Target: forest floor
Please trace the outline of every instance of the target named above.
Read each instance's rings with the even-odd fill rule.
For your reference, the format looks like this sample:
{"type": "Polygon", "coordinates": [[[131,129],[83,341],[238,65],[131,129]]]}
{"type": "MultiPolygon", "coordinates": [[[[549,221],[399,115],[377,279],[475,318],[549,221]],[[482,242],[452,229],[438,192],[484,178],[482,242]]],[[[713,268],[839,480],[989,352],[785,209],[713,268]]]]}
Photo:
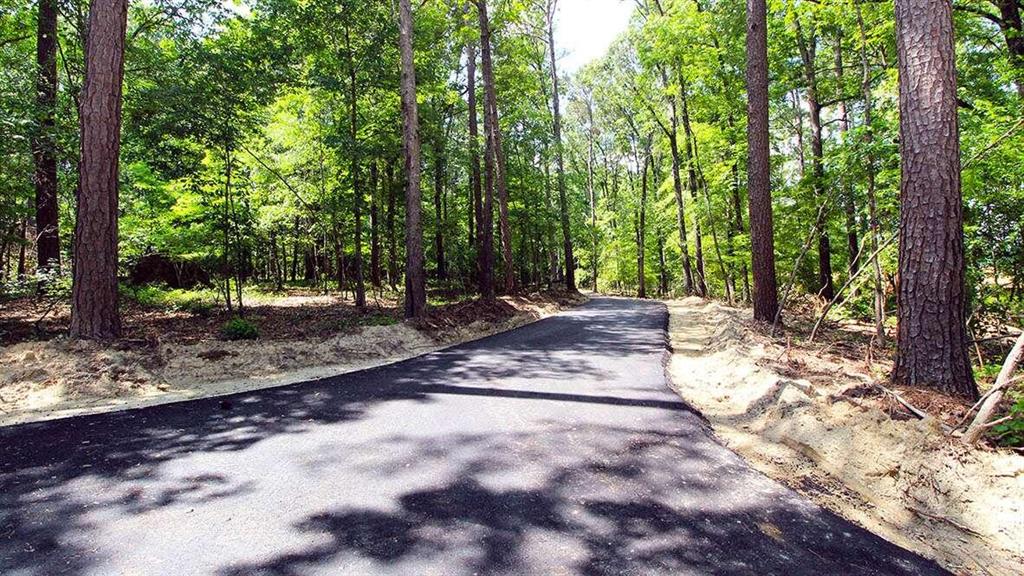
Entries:
{"type": "Polygon", "coordinates": [[[365,311],[359,312],[348,299],[306,291],[294,291],[272,298],[264,298],[246,311],[245,319],[259,327],[258,340],[228,341],[218,338],[219,328],[233,316],[225,311],[205,311],[201,314],[181,310],[143,306],[129,302],[122,308],[126,338],[109,346],[64,339],[70,312],[64,303],[53,307],[45,301],[29,298],[6,302],[0,308],[0,425],[103,412],[232,393],[321,378],[390,363],[518,327],[585,301],[586,297],[553,291],[498,299],[494,302],[466,301],[434,306],[426,319],[417,323],[401,321],[401,301],[372,297],[365,311]]]}
{"type": "Polygon", "coordinates": [[[806,344],[810,326],[808,313],[791,320],[784,336],[771,337],[751,320],[750,311],[691,298],[669,302],[672,355],[670,370],[676,391],[707,418],[720,438],[762,472],[781,481],[825,507],[899,545],[932,558],[957,574],[1018,574],[1024,560],[1024,457],[1009,449],[967,448],[946,433],[944,426],[956,426],[971,404],[921,390],[898,389],[892,392],[932,416],[916,419],[897,399],[873,384],[884,381],[891,362],[870,354],[871,327],[848,321],[831,328],[815,344],[806,344]]]}

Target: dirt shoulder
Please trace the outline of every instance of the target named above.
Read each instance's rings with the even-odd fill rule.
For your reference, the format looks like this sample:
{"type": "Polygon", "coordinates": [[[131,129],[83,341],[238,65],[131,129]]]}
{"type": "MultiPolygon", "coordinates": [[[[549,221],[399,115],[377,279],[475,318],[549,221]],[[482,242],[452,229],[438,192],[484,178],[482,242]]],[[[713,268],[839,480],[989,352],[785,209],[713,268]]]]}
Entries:
{"type": "MultiPolygon", "coordinates": [[[[762,472],[781,481],[829,509],[899,545],[934,559],[956,574],[1019,574],[1024,561],[1024,457],[1009,450],[968,449],[944,433],[941,418],[916,419],[889,407],[891,400],[868,385],[884,368],[876,360],[852,361],[849,354],[835,354],[835,342],[811,346],[781,343],[756,332],[747,320],[750,312],[692,298],[669,302],[671,343],[674,349],[669,368],[677,392],[708,419],[721,439],[762,472]]],[[[957,406],[930,405],[935,411],[956,412],[957,406]]]]}
{"type": "MultiPolygon", "coordinates": [[[[320,331],[317,335],[232,342],[170,333],[140,340],[127,340],[108,346],[57,338],[42,342],[24,342],[0,348],[0,426],[86,414],[100,413],[284,385],[385,365],[522,326],[586,301],[586,296],[544,293],[513,297],[503,297],[490,304],[477,301],[452,304],[434,309],[426,320],[416,323],[391,321],[378,325],[350,326],[337,323],[333,334],[320,331]]],[[[281,306],[306,306],[314,316],[330,316],[338,304],[330,302],[296,303],[293,299],[281,306]]]]}

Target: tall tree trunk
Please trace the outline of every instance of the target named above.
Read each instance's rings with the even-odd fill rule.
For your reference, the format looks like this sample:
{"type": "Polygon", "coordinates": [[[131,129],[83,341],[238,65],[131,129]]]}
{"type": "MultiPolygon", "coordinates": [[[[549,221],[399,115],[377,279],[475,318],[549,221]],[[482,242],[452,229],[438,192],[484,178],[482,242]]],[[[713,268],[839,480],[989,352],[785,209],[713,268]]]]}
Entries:
{"type": "MultiPolygon", "coordinates": [[[[841,174],[839,178],[840,182],[840,192],[843,200],[847,240],[848,262],[848,275],[853,276],[859,269],[858,255],[860,251],[860,242],[857,227],[857,213],[854,195],[854,190],[846,176],[841,174]]],[[[850,126],[849,115],[846,102],[843,96],[844,82],[844,74],[842,36],[842,29],[837,27],[834,55],[839,117],[839,131],[840,141],[845,144],[850,126]]]]}
{"type": "Polygon", "coordinates": [[[575,261],[571,236],[569,211],[566,188],[562,137],[561,132],[561,120],[559,90],[559,82],[555,49],[554,32],[554,18],[558,0],[548,0],[547,13],[547,32],[549,60],[552,85],[553,130],[557,176],[558,195],[565,267],[565,288],[571,292],[576,292],[575,273],[575,261]]]}
{"type": "Polygon", "coordinates": [[[442,208],[443,203],[445,172],[446,168],[445,157],[445,139],[442,132],[441,131],[435,141],[434,203],[435,219],[434,241],[437,268],[436,270],[437,278],[442,281],[447,279],[447,270],[445,258],[444,235],[444,216],[442,208]]]}
{"type": "MultiPolygon", "coordinates": [[[[738,161],[733,163],[732,171],[733,173],[732,196],[732,202],[735,231],[737,235],[742,235],[746,232],[743,220],[743,211],[742,200],[740,192],[740,179],[738,161]]],[[[743,283],[743,297],[744,301],[751,302],[752,298],[750,283],[750,275],[748,267],[745,261],[741,263],[741,275],[743,283]]]]}
{"type": "Polygon", "coordinates": [[[72,337],[90,339],[112,339],[121,336],[121,323],[118,308],[118,184],[124,52],[128,0],[93,0],[90,5],[85,77],[80,110],[81,138],[80,189],[75,230],[71,321],[70,332],[72,337]]]}
{"type": "Polygon", "coordinates": [[[870,235],[873,255],[871,259],[873,278],[875,335],[872,342],[880,347],[885,345],[886,335],[884,324],[886,314],[885,305],[885,294],[883,286],[883,276],[878,251],[881,245],[880,224],[877,212],[876,193],[876,176],[877,166],[873,146],[874,135],[873,128],[873,102],[871,90],[871,78],[867,47],[867,36],[859,1],[855,6],[860,37],[860,55],[862,72],[861,89],[864,106],[865,143],[868,151],[866,158],[866,186],[870,235]]]}
{"type": "Polygon", "coordinates": [[[596,294],[598,290],[599,249],[594,178],[594,165],[595,161],[594,144],[594,132],[595,132],[592,97],[589,93],[586,99],[588,120],[588,152],[587,173],[588,199],[590,211],[591,237],[591,248],[592,252],[591,259],[591,289],[596,294]]]}
{"type": "Polygon", "coordinates": [[[60,268],[60,259],[56,145],[55,138],[55,113],[57,93],[57,59],[58,39],[57,35],[58,13],[56,0],[39,0],[38,11],[36,101],[38,125],[35,130],[32,147],[35,169],[35,202],[37,265],[39,270],[60,268]]]}
{"type": "Polygon", "coordinates": [[[28,244],[29,240],[28,236],[27,217],[23,217],[21,221],[20,232],[19,254],[16,273],[19,280],[21,280],[25,278],[27,272],[26,267],[26,247],[28,244]]]}
{"type": "Polygon", "coordinates": [[[636,233],[637,254],[638,298],[646,298],[645,254],[646,236],[646,206],[648,190],[648,172],[651,161],[649,149],[643,161],[643,167],[641,173],[641,198],[637,216],[636,233]]]}
{"type": "MultiPolygon", "coordinates": [[[[676,96],[668,96],[670,115],[668,137],[672,162],[672,171],[674,198],[676,206],[676,216],[683,271],[685,294],[690,295],[694,294],[695,284],[689,252],[685,212],[685,202],[682,189],[681,164],[681,157],[678,144],[678,100],[676,96]]],[[[667,90],[669,84],[667,73],[661,70],[663,85],[667,90]]]]}
{"type": "Polygon", "coordinates": [[[358,89],[356,69],[354,60],[353,47],[351,43],[350,28],[346,26],[345,32],[346,48],[348,60],[349,74],[350,135],[352,148],[351,153],[351,175],[353,192],[354,234],[355,304],[357,308],[363,308],[366,304],[365,284],[363,270],[362,239],[363,233],[362,216],[363,193],[361,188],[360,167],[360,145],[358,139],[358,89]]]}
{"type": "Polygon", "coordinates": [[[746,72],[748,99],[748,183],[753,284],[754,319],[766,322],[773,322],[778,309],[777,283],[775,265],[772,208],[770,182],[768,106],[768,70],[766,12],[766,0],[747,0],[747,63],[746,72]]]}
{"type": "Polygon", "coordinates": [[[496,99],[493,74],[489,23],[486,0],[477,0],[478,15],[480,31],[481,61],[483,80],[485,90],[484,117],[485,150],[484,161],[484,200],[479,233],[482,237],[482,264],[480,276],[481,294],[485,300],[492,300],[495,295],[494,282],[493,219],[495,187],[498,185],[499,161],[497,150],[498,143],[495,137],[497,118],[491,101],[496,99]]]}
{"type": "Polygon", "coordinates": [[[492,182],[498,196],[499,210],[499,232],[503,261],[503,272],[506,293],[516,292],[511,233],[509,224],[507,183],[505,173],[506,167],[502,145],[492,53],[489,19],[486,0],[477,0],[481,42],[481,64],[485,95],[484,117],[485,123],[485,136],[488,142],[486,154],[491,157],[492,182]]]}
{"type": "Polygon", "coordinates": [[[991,0],[996,6],[1000,13],[999,22],[1000,29],[1002,30],[1009,54],[1009,62],[1014,72],[1019,98],[1024,102],[1024,24],[1022,24],[1021,10],[1019,0],[991,0]]]}
{"type": "Polygon", "coordinates": [[[690,121],[687,93],[681,71],[678,75],[680,91],[681,115],[685,138],[684,153],[687,164],[687,182],[693,206],[695,249],[695,259],[696,267],[694,276],[695,290],[697,296],[705,299],[708,295],[708,290],[706,278],[706,269],[704,257],[702,228],[699,215],[698,180],[696,170],[696,152],[694,142],[694,137],[690,121]]]}
{"type": "Polygon", "coordinates": [[[900,145],[902,166],[899,263],[897,352],[892,378],[897,385],[923,386],[973,398],[978,396],[968,353],[963,226],[963,210],[961,193],[955,61],[951,6],[947,0],[895,0],[900,102],[900,145]]]}
{"type": "MultiPolygon", "coordinates": [[[[817,37],[815,27],[812,22],[809,38],[805,38],[802,29],[798,13],[794,19],[797,42],[803,65],[806,88],[806,100],[808,105],[811,134],[812,174],[812,186],[819,203],[825,202],[825,179],[823,159],[823,146],[822,107],[820,102],[816,71],[817,37]]],[[[823,217],[818,219],[817,233],[818,255],[818,294],[827,301],[831,301],[835,294],[831,263],[831,247],[828,233],[827,208],[823,217]]]]}
{"type": "Polygon", "coordinates": [[[401,59],[401,92],[403,127],[403,143],[407,178],[406,201],[406,275],[405,318],[421,318],[426,315],[426,286],[421,211],[420,168],[420,143],[418,131],[419,127],[413,45],[414,30],[410,0],[399,0],[399,40],[401,59]]]}
{"type": "Polygon", "coordinates": [[[470,42],[467,48],[468,123],[469,143],[470,180],[472,207],[476,225],[475,234],[475,276],[479,292],[486,297],[493,297],[493,260],[492,225],[488,224],[489,232],[484,229],[485,223],[483,192],[481,186],[478,122],[476,87],[477,83],[476,65],[477,55],[476,43],[470,42]]]}
{"type": "Polygon", "coordinates": [[[389,160],[387,166],[387,190],[388,194],[387,201],[387,213],[386,217],[387,223],[388,261],[388,278],[389,284],[392,290],[397,290],[398,274],[398,248],[396,234],[396,222],[397,196],[396,191],[397,185],[394,175],[394,166],[393,162],[389,160]]]}
{"type": "Polygon", "coordinates": [[[378,163],[375,159],[370,165],[370,186],[371,200],[370,209],[371,255],[371,284],[375,289],[379,290],[382,284],[381,279],[380,250],[381,252],[379,225],[380,200],[379,177],[378,163]]]}

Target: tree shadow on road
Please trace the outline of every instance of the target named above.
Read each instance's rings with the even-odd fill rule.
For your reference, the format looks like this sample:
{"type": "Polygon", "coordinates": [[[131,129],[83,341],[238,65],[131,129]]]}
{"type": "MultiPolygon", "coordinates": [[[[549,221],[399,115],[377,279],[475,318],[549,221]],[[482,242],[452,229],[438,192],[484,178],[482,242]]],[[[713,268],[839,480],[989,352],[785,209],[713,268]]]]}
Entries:
{"type": "MultiPolygon", "coordinates": [[[[341,471],[381,491],[360,504],[295,499],[296,517],[275,518],[264,528],[285,533],[292,543],[254,541],[249,550],[223,550],[223,558],[189,572],[224,576],[341,573],[357,565],[363,573],[531,573],[560,571],[587,574],[706,572],[726,574],[801,573],[799,566],[817,566],[819,573],[908,574],[940,573],[934,566],[845,523],[746,468],[738,458],[710,440],[702,422],[662,385],[666,315],[660,304],[603,301],[517,331],[384,368],[258,392],[0,430],[0,572],[31,576],[100,574],[113,552],[92,542],[118,524],[171,512],[220,506],[252,507],[277,497],[269,480],[286,473],[303,482],[333,480],[341,471]],[[392,425],[379,414],[399,406],[413,406],[412,414],[474,398],[499,400],[511,419],[468,433],[399,433],[360,442],[353,429],[392,425]],[[270,446],[282,451],[267,470],[244,472],[246,463],[270,446]],[[215,459],[223,466],[213,471],[206,462],[215,459]]],[[[441,411],[449,419],[471,416],[441,411]]]]}

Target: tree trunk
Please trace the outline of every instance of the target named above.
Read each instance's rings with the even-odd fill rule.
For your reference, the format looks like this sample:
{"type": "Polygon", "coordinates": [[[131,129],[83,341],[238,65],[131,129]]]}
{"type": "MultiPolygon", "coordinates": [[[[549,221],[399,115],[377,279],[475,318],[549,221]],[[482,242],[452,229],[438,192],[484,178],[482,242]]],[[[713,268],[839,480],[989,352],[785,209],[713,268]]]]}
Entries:
{"type": "Polygon", "coordinates": [[[557,0],[549,0],[547,8],[547,29],[549,61],[552,84],[553,132],[554,141],[561,229],[563,238],[563,248],[565,264],[565,286],[568,291],[573,292],[577,290],[575,280],[575,263],[570,226],[570,220],[566,188],[562,137],[561,132],[561,120],[559,90],[559,82],[553,30],[555,12],[557,5],[557,0]]]}
{"type": "Polygon", "coordinates": [[[491,300],[495,297],[494,281],[493,222],[494,196],[499,172],[497,148],[498,144],[495,137],[497,119],[491,101],[496,99],[492,66],[489,23],[486,0],[479,0],[477,4],[479,21],[481,45],[481,60],[483,80],[485,91],[484,116],[485,147],[484,164],[484,201],[479,233],[482,237],[482,264],[480,277],[482,297],[486,300],[491,300]]]}
{"type": "Polygon", "coordinates": [[[705,299],[708,295],[708,289],[706,279],[706,270],[703,249],[703,239],[698,207],[698,180],[696,172],[696,153],[693,133],[690,121],[686,89],[680,72],[679,77],[681,112],[681,117],[684,128],[684,136],[685,140],[684,153],[687,164],[687,177],[688,187],[694,207],[693,214],[694,221],[695,255],[696,267],[694,277],[695,291],[697,296],[705,299]]]}
{"type": "MultiPolygon", "coordinates": [[[[678,123],[677,98],[669,95],[668,99],[670,112],[668,137],[672,161],[672,171],[674,198],[676,206],[677,225],[684,280],[684,288],[687,295],[694,294],[695,287],[692,266],[689,253],[685,213],[685,203],[682,190],[681,165],[680,151],[678,145],[678,123]]],[[[662,69],[662,77],[663,85],[667,89],[669,84],[667,75],[662,69]]]]}
{"type": "Polygon", "coordinates": [[[380,202],[379,177],[378,163],[375,159],[370,166],[370,188],[371,198],[370,209],[371,255],[371,285],[378,291],[381,287],[380,244],[379,221],[380,202]]]}
{"type": "Polygon", "coordinates": [[[487,153],[491,158],[492,183],[498,197],[499,209],[499,233],[502,252],[505,289],[508,293],[515,292],[515,279],[513,265],[511,230],[509,224],[507,184],[505,174],[505,162],[500,128],[495,80],[493,66],[489,19],[486,0],[477,1],[481,41],[481,64],[485,95],[484,117],[485,123],[485,137],[487,141],[487,153]]]}
{"type": "Polygon", "coordinates": [[[444,229],[444,216],[442,207],[443,203],[445,172],[446,168],[445,157],[445,138],[440,130],[435,142],[434,206],[435,216],[435,228],[434,233],[435,255],[437,267],[436,272],[437,278],[443,281],[447,279],[447,270],[445,258],[444,229]]]}
{"type": "Polygon", "coordinates": [[[350,114],[351,162],[351,175],[353,192],[354,234],[355,304],[358,309],[366,306],[366,298],[363,268],[362,243],[362,212],[363,196],[360,177],[360,146],[358,140],[358,89],[356,69],[350,35],[350,29],[346,27],[345,32],[346,47],[349,71],[349,84],[350,92],[349,96],[350,114]]]}
{"type": "Polygon", "coordinates": [[[587,173],[588,199],[590,211],[591,237],[591,248],[592,252],[591,259],[591,288],[594,293],[598,293],[599,252],[598,231],[596,213],[596,202],[594,180],[594,165],[595,161],[594,144],[594,132],[593,103],[591,97],[588,93],[587,101],[588,127],[587,131],[588,137],[588,154],[587,173]]]}
{"type": "Polygon", "coordinates": [[[406,201],[406,275],[405,318],[423,318],[426,314],[426,288],[422,224],[421,220],[420,153],[419,127],[413,45],[414,30],[410,0],[399,0],[399,41],[401,57],[401,94],[403,125],[403,143],[407,178],[406,201]]]}
{"type": "Polygon", "coordinates": [[[39,0],[38,13],[36,99],[38,124],[33,138],[32,147],[35,169],[35,203],[37,263],[38,270],[53,269],[60,270],[60,261],[58,201],[58,178],[55,135],[55,113],[57,93],[57,57],[58,39],[57,35],[58,13],[56,0],[39,0]]]}
{"type": "Polygon", "coordinates": [[[72,337],[90,339],[112,339],[121,336],[121,323],[118,308],[118,182],[125,36],[127,15],[127,0],[95,0],[90,4],[85,77],[80,109],[81,150],[79,196],[75,231],[71,320],[70,333],[72,337]]]}
{"type": "Polygon", "coordinates": [[[947,0],[895,0],[900,102],[900,145],[902,166],[899,262],[897,352],[892,378],[895,384],[935,388],[947,393],[976,398],[978,394],[968,354],[962,200],[961,193],[955,63],[951,5],[947,0]]]}
{"type": "Polygon", "coordinates": [[[875,334],[872,342],[880,347],[885,345],[886,336],[884,324],[885,320],[885,293],[883,287],[883,278],[879,255],[877,253],[881,245],[880,228],[876,202],[876,160],[873,150],[873,101],[871,91],[871,79],[867,48],[867,37],[859,2],[856,3],[856,10],[860,39],[860,55],[862,71],[861,91],[864,104],[865,143],[868,150],[866,161],[866,187],[870,235],[873,255],[871,259],[873,276],[875,334]]]}
{"type": "Polygon", "coordinates": [[[386,217],[387,223],[388,261],[388,278],[389,284],[392,290],[397,290],[398,272],[398,250],[395,221],[397,204],[396,183],[394,176],[394,164],[389,160],[387,167],[387,190],[388,194],[387,201],[387,213],[386,217]]]}
{"type": "Polygon", "coordinates": [[[472,211],[475,218],[475,248],[476,252],[475,265],[475,278],[478,284],[478,291],[486,298],[493,298],[493,260],[492,225],[488,224],[488,231],[484,230],[485,222],[483,193],[481,184],[476,84],[476,67],[477,53],[476,44],[471,42],[468,46],[467,53],[468,119],[470,174],[470,182],[472,201],[472,211]]]}
{"type": "MultiPolygon", "coordinates": [[[[857,213],[854,195],[854,190],[846,176],[841,174],[839,177],[841,194],[844,206],[848,257],[848,277],[856,274],[859,268],[858,255],[860,251],[860,242],[857,227],[857,213]]],[[[841,28],[837,28],[836,42],[834,50],[835,72],[837,86],[836,91],[838,100],[839,122],[839,133],[840,141],[845,144],[850,126],[848,109],[842,93],[844,86],[844,73],[842,47],[842,35],[841,28]]]]}
{"type": "Polygon", "coordinates": [[[641,198],[638,213],[636,229],[637,259],[638,291],[637,298],[646,298],[645,256],[646,232],[646,209],[648,178],[648,173],[650,162],[650,155],[649,152],[645,155],[643,166],[641,173],[641,198]]]}
{"type": "Polygon", "coordinates": [[[1019,98],[1024,102],[1024,26],[1022,20],[1019,0],[992,0],[1000,12],[1000,27],[1007,45],[1009,56],[1009,62],[1014,72],[1019,98]]]}
{"type": "Polygon", "coordinates": [[[748,93],[748,183],[751,245],[752,257],[754,318],[766,322],[773,322],[778,309],[778,300],[774,250],[772,207],[770,183],[768,104],[768,69],[766,15],[766,0],[747,0],[747,61],[746,74],[748,93]]]}
{"type": "MultiPolygon", "coordinates": [[[[802,31],[799,14],[795,16],[795,25],[797,42],[803,65],[811,135],[812,175],[812,186],[819,203],[823,202],[825,195],[825,180],[823,158],[823,134],[821,110],[816,72],[817,35],[812,21],[809,38],[805,38],[802,31]]],[[[818,294],[827,301],[833,300],[835,294],[831,263],[831,248],[827,230],[827,208],[823,218],[818,219],[817,235],[818,253],[818,294]]]]}

